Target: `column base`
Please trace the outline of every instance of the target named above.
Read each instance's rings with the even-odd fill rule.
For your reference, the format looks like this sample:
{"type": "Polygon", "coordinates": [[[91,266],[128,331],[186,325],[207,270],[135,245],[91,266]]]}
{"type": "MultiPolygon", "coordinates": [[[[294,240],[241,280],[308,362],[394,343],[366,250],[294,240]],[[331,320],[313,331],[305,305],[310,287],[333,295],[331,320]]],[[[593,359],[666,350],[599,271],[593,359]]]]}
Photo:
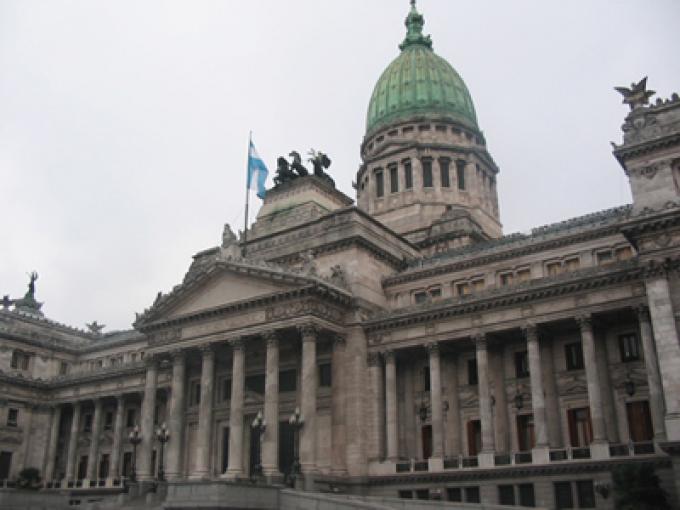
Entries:
{"type": "Polygon", "coordinates": [[[591,458],[594,460],[601,460],[610,458],[609,443],[606,441],[595,441],[597,442],[592,442],[589,446],[591,454],[591,458]]]}
{"type": "Polygon", "coordinates": [[[546,464],[550,463],[550,448],[547,446],[538,446],[532,449],[532,464],[546,464]]]}
{"type": "Polygon", "coordinates": [[[302,473],[301,477],[303,478],[302,483],[304,491],[314,491],[314,488],[316,473],[308,472],[306,473],[302,473]]]}
{"type": "Polygon", "coordinates": [[[188,479],[190,480],[197,481],[210,479],[210,476],[208,472],[197,472],[189,475],[188,479]]]}
{"type": "Polygon", "coordinates": [[[432,472],[433,471],[442,471],[444,468],[443,458],[441,457],[430,457],[428,460],[428,471],[432,472]]]}
{"type": "Polygon", "coordinates": [[[665,417],[666,441],[671,442],[676,441],[680,441],[680,414],[674,413],[676,414],[667,414],[665,417]]]}
{"type": "Polygon", "coordinates": [[[495,452],[491,451],[492,452],[482,452],[478,454],[478,466],[481,468],[491,468],[495,466],[495,452]]]}
{"type": "Polygon", "coordinates": [[[245,479],[246,477],[243,471],[241,470],[227,470],[226,472],[221,475],[220,476],[221,479],[231,481],[235,481],[245,479]]]}

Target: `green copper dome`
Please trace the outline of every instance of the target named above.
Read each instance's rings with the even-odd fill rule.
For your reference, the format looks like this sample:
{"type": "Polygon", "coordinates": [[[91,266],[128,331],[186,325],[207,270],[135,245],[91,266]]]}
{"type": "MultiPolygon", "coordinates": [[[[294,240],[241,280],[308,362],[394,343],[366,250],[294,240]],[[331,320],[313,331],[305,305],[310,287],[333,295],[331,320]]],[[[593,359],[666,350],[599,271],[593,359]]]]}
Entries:
{"type": "Polygon", "coordinates": [[[460,76],[447,61],[433,52],[431,38],[422,34],[424,18],[416,9],[414,0],[412,0],[410,12],[405,22],[408,30],[405,40],[400,46],[401,54],[388,66],[379,79],[373,91],[367,113],[367,134],[393,123],[416,117],[428,117],[452,120],[473,128],[478,128],[475,110],[468,89],[460,76]]]}

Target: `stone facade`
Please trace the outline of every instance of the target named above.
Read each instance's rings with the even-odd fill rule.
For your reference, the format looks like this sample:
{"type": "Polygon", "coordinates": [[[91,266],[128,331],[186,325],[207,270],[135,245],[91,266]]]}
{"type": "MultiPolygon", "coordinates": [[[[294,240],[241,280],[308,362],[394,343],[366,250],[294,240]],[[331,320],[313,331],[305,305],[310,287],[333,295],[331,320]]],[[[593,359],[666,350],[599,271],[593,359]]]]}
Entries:
{"type": "MultiPolygon", "coordinates": [[[[632,185],[633,204],[533,229],[531,233],[502,236],[495,185],[497,169],[477,128],[451,117],[394,115],[395,121],[369,130],[362,146],[363,163],[357,175],[357,203],[314,175],[297,179],[270,190],[245,243],[226,232],[221,245],[197,253],[182,282],[137,316],[133,330],[107,333],[81,331],[45,318],[38,308],[6,300],[0,314],[0,478],[11,484],[23,467],[38,467],[48,489],[107,490],[118,488],[135,473],[140,484],[163,476],[182,487],[208,480],[232,483],[258,475],[270,482],[289,480],[299,464],[298,487],[390,498],[434,498],[555,508],[560,498],[572,498],[581,507],[613,508],[612,497],[604,498],[613,466],[628,462],[653,464],[673,503],[680,492],[680,348],[677,319],[680,306],[680,101],[676,94],[670,100],[634,107],[624,122],[624,142],[613,149],[632,185]],[[453,165],[448,187],[438,166],[431,166],[431,186],[423,185],[424,159],[433,163],[446,157],[453,165]],[[156,440],[156,429],[165,422],[171,439],[164,446],[156,440]],[[462,190],[453,171],[460,160],[466,181],[462,190]],[[260,413],[266,425],[260,440],[253,423],[260,413]],[[303,421],[299,429],[290,422],[296,415],[303,421]],[[130,441],[136,430],[140,444],[130,441]],[[376,178],[383,175],[381,194],[376,178]]],[[[413,41],[419,41],[417,27],[408,26],[413,41]]]]}

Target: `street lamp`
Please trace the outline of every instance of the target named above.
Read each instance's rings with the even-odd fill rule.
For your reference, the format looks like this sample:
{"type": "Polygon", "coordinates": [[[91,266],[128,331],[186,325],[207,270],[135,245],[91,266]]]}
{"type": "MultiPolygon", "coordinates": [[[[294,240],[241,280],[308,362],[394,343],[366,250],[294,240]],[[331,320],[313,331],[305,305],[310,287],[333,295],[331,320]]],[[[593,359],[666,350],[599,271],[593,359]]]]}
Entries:
{"type": "Polygon", "coordinates": [[[263,417],[262,411],[258,411],[257,415],[253,421],[251,426],[254,432],[258,434],[258,450],[257,455],[258,463],[254,466],[253,473],[256,475],[262,475],[262,440],[264,432],[266,428],[266,422],[263,417]]]}
{"type": "Polygon", "coordinates": [[[136,452],[137,446],[142,440],[140,433],[139,426],[135,424],[135,426],[129,435],[129,440],[133,447],[132,465],[131,467],[130,480],[134,482],[136,481],[136,452]]]}
{"type": "Polygon", "coordinates": [[[158,481],[165,481],[164,474],[164,446],[166,442],[170,439],[170,435],[167,427],[164,421],[161,426],[156,429],[156,438],[160,444],[159,464],[158,473],[158,481]]]}
{"type": "Polygon", "coordinates": [[[294,458],[291,470],[291,474],[294,478],[298,474],[300,469],[299,456],[299,431],[304,425],[304,419],[301,415],[299,407],[296,407],[294,412],[291,415],[289,419],[289,425],[293,428],[294,442],[294,458]]]}

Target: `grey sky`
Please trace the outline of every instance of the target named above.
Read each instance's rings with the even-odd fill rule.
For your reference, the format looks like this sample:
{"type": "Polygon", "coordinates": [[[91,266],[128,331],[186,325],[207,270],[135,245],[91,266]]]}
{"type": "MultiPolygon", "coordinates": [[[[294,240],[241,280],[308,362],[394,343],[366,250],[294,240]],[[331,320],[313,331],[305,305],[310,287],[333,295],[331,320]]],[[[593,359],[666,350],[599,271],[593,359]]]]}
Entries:
{"type": "MultiPolygon", "coordinates": [[[[276,156],[312,147],[326,151],[334,161],[330,170],[341,190],[353,197],[351,183],[359,164],[359,149],[369,97],[379,74],[398,53],[408,0],[282,0],[226,2],[0,0],[0,202],[3,214],[0,253],[0,294],[24,295],[28,270],[38,270],[37,293],[47,317],[79,327],[95,319],[114,329],[129,327],[136,312],[151,304],[158,290],[166,291],[181,280],[195,252],[219,243],[223,223],[242,229],[247,136],[252,128],[257,148],[273,171],[276,156]]],[[[677,0],[637,1],[483,1],[419,0],[436,52],[456,67],[470,89],[489,150],[501,169],[498,185],[505,234],[630,202],[627,180],[611,153],[609,140],[620,142],[620,127],[627,109],[613,88],[649,75],[649,86],[665,98],[680,90],[680,66],[678,62],[680,4],[677,0]]],[[[254,214],[260,204],[253,194],[254,214]]]]}

